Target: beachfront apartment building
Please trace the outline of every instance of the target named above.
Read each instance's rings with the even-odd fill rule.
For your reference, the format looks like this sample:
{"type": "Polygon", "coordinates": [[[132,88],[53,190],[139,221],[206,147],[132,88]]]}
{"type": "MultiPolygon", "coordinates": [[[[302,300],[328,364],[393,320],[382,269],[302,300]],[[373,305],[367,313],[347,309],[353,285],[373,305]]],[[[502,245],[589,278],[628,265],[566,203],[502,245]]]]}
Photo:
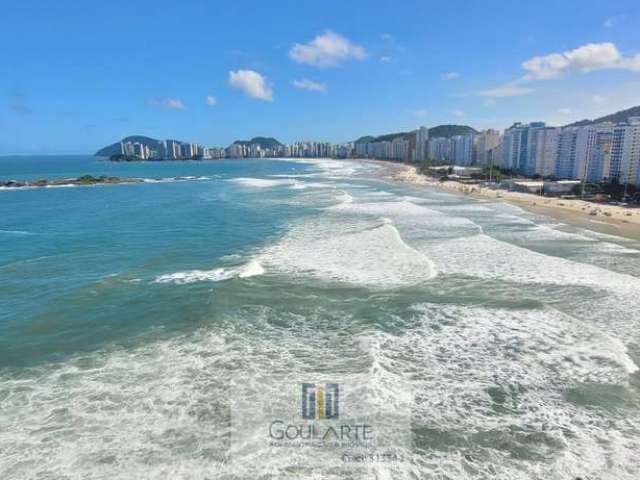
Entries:
{"type": "Polygon", "coordinates": [[[451,138],[451,147],[453,163],[458,166],[469,166],[473,163],[474,140],[473,135],[456,135],[451,138]]]}
{"type": "Polygon", "coordinates": [[[429,139],[427,151],[428,158],[432,161],[438,163],[446,163],[452,161],[452,150],[451,139],[444,137],[437,137],[429,139]]]}
{"type": "Polygon", "coordinates": [[[429,129],[421,125],[416,131],[416,141],[415,150],[414,161],[421,162],[427,159],[427,154],[429,135],[429,129]]]}
{"type": "Polygon", "coordinates": [[[487,130],[474,135],[458,135],[450,137],[430,137],[428,128],[422,127],[414,131],[412,136],[405,134],[383,140],[357,143],[354,147],[357,154],[363,157],[418,162],[428,160],[437,164],[447,164],[459,166],[499,166],[525,176],[557,177],[568,180],[606,181],[614,178],[623,183],[634,183],[640,186],[640,117],[631,117],[627,122],[618,124],[606,123],[560,127],[549,127],[543,122],[515,123],[501,134],[496,130],[487,130]]]}
{"type": "Polygon", "coordinates": [[[592,181],[604,181],[615,178],[622,183],[634,183],[640,186],[640,117],[632,117],[625,123],[615,125],[609,122],[591,125],[560,127],[547,127],[541,121],[527,124],[517,123],[505,130],[500,148],[502,152],[500,165],[504,168],[513,170],[527,176],[539,175],[544,176],[555,176],[562,179],[574,179],[592,181]]]}
{"type": "Polygon", "coordinates": [[[629,119],[628,123],[616,125],[613,129],[610,163],[610,177],[615,178],[621,183],[633,183],[640,186],[640,117],[633,117],[629,119]]]}
{"type": "Polygon", "coordinates": [[[486,166],[490,165],[493,158],[492,154],[502,141],[502,134],[497,130],[489,129],[481,132],[474,137],[474,163],[475,163],[481,166],[486,166]]]}
{"type": "Polygon", "coordinates": [[[406,161],[411,159],[410,141],[402,137],[396,137],[391,141],[392,147],[392,159],[402,161],[406,161]]]}
{"type": "Polygon", "coordinates": [[[578,139],[578,133],[581,129],[577,127],[567,127],[561,131],[558,141],[558,146],[556,158],[556,164],[555,175],[562,179],[567,179],[574,178],[576,171],[576,164],[578,148],[577,149],[578,139]]]}
{"type": "Polygon", "coordinates": [[[503,137],[501,153],[502,153],[501,162],[500,166],[505,169],[511,170],[516,169],[520,162],[522,132],[525,126],[521,123],[517,122],[507,129],[505,131],[503,137]]]}
{"type": "Polygon", "coordinates": [[[555,175],[556,170],[558,143],[561,131],[561,128],[548,127],[536,129],[532,134],[532,147],[534,150],[531,155],[533,159],[535,175],[546,176],[555,175]]]}
{"type": "Polygon", "coordinates": [[[585,170],[587,181],[598,181],[610,178],[611,162],[611,157],[613,142],[613,124],[607,124],[599,125],[595,133],[595,138],[587,162],[585,170]]]}
{"type": "Polygon", "coordinates": [[[136,157],[142,160],[150,159],[151,150],[144,144],[139,142],[126,141],[128,142],[120,142],[120,153],[129,157],[136,157]]]}
{"type": "Polygon", "coordinates": [[[539,150],[538,143],[541,139],[537,132],[546,128],[545,122],[534,122],[527,124],[520,123],[518,122],[506,130],[503,136],[502,159],[501,165],[504,168],[512,170],[524,175],[531,176],[535,175],[540,168],[541,160],[535,157],[539,150]]]}

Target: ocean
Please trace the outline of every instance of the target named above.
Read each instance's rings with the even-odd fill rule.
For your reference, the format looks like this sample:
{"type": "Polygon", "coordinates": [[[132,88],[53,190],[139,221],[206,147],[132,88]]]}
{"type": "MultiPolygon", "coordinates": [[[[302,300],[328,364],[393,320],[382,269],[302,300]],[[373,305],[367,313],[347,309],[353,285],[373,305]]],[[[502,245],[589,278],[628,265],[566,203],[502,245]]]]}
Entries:
{"type": "Polygon", "coordinates": [[[61,178],[86,174],[144,178],[144,183],[0,190],[0,479],[243,479],[248,478],[633,479],[640,478],[640,242],[565,224],[502,202],[473,199],[390,181],[379,164],[359,161],[266,159],[178,162],[111,163],[87,156],[0,157],[0,179],[61,178]],[[318,425],[365,416],[378,436],[378,453],[393,452],[392,462],[373,456],[353,466],[340,448],[275,446],[265,437],[275,405],[295,416],[306,399],[297,389],[307,382],[332,392],[336,414],[340,387],[340,419],[316,418],[318,425]]]}

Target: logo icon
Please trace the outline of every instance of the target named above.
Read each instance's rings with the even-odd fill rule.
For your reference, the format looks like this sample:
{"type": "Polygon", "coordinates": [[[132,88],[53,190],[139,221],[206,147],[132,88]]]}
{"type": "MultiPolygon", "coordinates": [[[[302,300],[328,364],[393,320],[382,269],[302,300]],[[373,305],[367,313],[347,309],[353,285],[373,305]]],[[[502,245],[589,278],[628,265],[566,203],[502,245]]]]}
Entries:
{"type": "Polygon", "coordinates": [[[334,419],[339,417],[339,385],[335,383],[318,384],[302,383],[302,418],[310,420],[334,419]]]}

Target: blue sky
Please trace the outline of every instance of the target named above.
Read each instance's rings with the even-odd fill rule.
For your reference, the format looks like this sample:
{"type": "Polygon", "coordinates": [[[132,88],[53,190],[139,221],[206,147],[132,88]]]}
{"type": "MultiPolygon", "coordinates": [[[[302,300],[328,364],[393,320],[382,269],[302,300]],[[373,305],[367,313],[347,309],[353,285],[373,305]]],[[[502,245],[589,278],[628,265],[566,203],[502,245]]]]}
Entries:
{"type": "Polygon", "coordinates": [[[225,146],[234,140],[259,135],[274,136],[286,142],[302,139],[349,141],[361,136],[447,123],[469,124],[477,128],[503,128],[515,121],[545,121],[558,125],[640,104],[640,4],[637,0],[537,2],[455,0],[441,1],[234,1],[43,1],[24,0],[4,3],[0,33],[0,154],[87,153],[132,133],[225,146]]]}

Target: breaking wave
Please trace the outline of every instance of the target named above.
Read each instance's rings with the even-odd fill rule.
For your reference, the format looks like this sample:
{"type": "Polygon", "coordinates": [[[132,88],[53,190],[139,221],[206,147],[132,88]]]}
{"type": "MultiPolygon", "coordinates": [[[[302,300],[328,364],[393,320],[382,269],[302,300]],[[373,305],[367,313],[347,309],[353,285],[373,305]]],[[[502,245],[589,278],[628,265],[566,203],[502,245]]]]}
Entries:
{"type": "Polygon", "coordinates": [[[229,268],[218,268],[210,270],[196,270],[182,271],[158,276],[153,283],[172,283],[180,285],[198,282],[217,282],[234,278],[247,278],[264,274],[264,269],[260,263],[256,260],[252,260],[245,265],[239,267],[229,268]]]}

